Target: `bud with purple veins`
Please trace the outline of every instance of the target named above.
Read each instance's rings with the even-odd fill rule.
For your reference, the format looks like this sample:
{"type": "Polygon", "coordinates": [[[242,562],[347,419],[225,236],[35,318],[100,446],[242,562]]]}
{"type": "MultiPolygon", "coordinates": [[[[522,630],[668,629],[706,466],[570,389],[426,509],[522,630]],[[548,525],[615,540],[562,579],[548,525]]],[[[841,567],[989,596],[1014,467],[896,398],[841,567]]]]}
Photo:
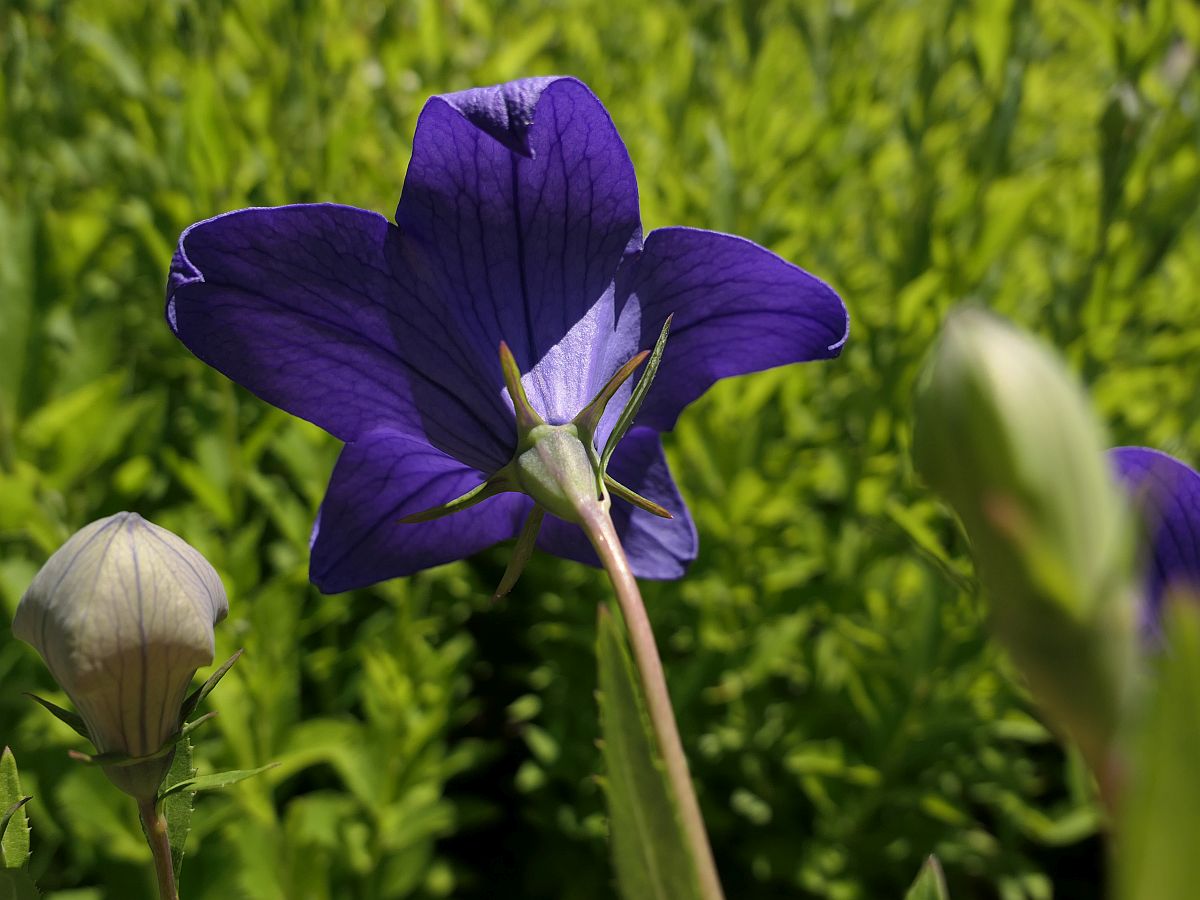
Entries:
{"type": "Polygon", "coordinates": [[[39,651],[55,679],[73,702],[93,743],[104,758],[149,759],[103,766],[108,777],[117,787],[140,800],[154,797],[170,764],[170,747],[181,731],[184,700],[196,670],[211,663],[214,655],[214,625],[226,616],[229,604],[219,576],[203,556],[179,537],[133,513],[121,512],[83,527],[49,558],[21,598],[13,623],[13,633],[39,651]]]}

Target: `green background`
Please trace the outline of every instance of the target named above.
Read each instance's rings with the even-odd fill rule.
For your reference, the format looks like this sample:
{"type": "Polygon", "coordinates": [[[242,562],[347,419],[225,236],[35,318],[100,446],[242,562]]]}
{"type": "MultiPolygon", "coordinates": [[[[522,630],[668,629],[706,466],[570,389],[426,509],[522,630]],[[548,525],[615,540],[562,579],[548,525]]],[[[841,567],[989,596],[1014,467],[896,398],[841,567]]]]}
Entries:
{"type": "Polygon", "coordinates": [[[218,657],[244,646],[247,654],[209,702],[221,714],[197,736],[201,770],[282,765],[221,795],[201,795],[181,888],[186,899],[611,898],[598,767],[594,649],[597,604],[608,595],[598,573],[539,555],[509,599],[489,604],[507,548],[366,591],[324,598],[306,584],[307,535],[339,446],[322,432],[263,404],[190,356],[162,321],[163,286],[176,235],[190,222],[241,206],[332,200],[390,213],[401,190],[415,119],[427,95],[534,74],[573,73],[609,107],[639,172],[645,226],[696,225],[745,235],[812,270],[843,292],[853,321],[843,358],[724,382],[686,412],[666,447],[701,534],[701,556],[686,581],[645,588],[720,866],[730,898],[898,898],[930,850],[942,856],[954,898],[1095,898],[1103,869],[1096,811],[1079,763],[1051,739],[994,646],[957,527],[913,476],[909,455],[912,383],[945,311],[964,300],[988,305],[1052,340],[1087,381],[1117,443],[1150,444],[1200,463],[1200,75],[1200,9],[1191,0],[908,2],[521,0],[202,2],[0,0],[0,743],[12,744],[33,800],[34,873],[57,900],[149,898],[148,858],[131,802],[65,755],[79,739],[20,695],[33,689],[64,703],[35,654],[7,631],[19,596],[47,555],[88,520],[129,508],[182,535],[215,563],[229,591],[233,614],[218,630],[218,657]]]}

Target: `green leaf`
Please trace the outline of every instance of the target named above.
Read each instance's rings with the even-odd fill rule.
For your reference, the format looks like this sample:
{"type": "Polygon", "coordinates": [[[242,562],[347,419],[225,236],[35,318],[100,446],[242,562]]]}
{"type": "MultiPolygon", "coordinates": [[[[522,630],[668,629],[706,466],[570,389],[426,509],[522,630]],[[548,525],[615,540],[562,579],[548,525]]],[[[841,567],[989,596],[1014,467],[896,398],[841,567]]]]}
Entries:
{"type": "Polygon", "coordinates": [[[949,900],[949,895],[941,867],[936,857],[931,855],[927,859],[913,884],[907,893],[905,900],[949,900]]]}
{"type": "Polygon", "coordinates": [[[0,900],[37,900],[39,894],[34,883],[26,872],[21,870],[0,868],[0,900]]]}
{"type": "Polygon", "coordinates": [[[90,741],[91,737],[81,716],[74,712],[62,708],[32,693],[26,693],[26,696],[38,703],[61,721],[68,725],[79,735],[90,741]]]}
{"type": "Polygon", "coordinates": [[[611,844],[619,889],[625,900],[689,900],[702,897],[695,862],[689,851],[677,807],[652,735],[641,690],[628,653],[622,629],[606,607],[600,606],[598,626],[598,650],[601,717],[611,844]]]}
{"type": "Polygon", "coordinates": [[[247,770],[234,770],[193,777],[171,785],[161,793],[159,799],[164,800],[181,791],[195,792],[221,789],[263,773],[276,767],[279,763],[271,763],[264,766],[247,770]]]}
{"type": "Polygon", "coordinates": [[[29,858],[29,826],[23,807],[30,798],[22,794],[15,758],[10,749],[6,746],[0,754],[0,868],[15,869],[23,867],[29,858]]]}
{"type": "Polygon", "coordinates": [[[226,674],[244,653],[244,649],[239,649],[216,670],[210,676],[203,685],[191,694],[185,701],[181,709],[179,721],[185,722],[199,705],[212,691],[226,674]]]}
{"type": "Polygon", "coordinates": [[[1155,683],[1147,692],[1147,710],[1133,738],[1130,778],[1123,795],[1116,848],[1117,896],[1120,900],[1189,900],[1196,896],[1196,886],[1200,881],[1200,855],[1196,851],[1196,811],[1200,806],[1200,768],[1196,764],[1196,748],[1200,746],[1200,606],[1189,600],[1167,598],[1166,646],[1157,660],[1155,683]]]}
{"type": "Polygon", "coordinates": [[[192,750],[190,739],[185,736],[178,742],[172,764],[163,783],[170,786],[159,797],[163,814],[167,822],[168,838],[177,881],[178,880],[185,852],[186,840],[190,831],[193,799],[195,791],[183,788],[174,791],[174,786],[188,782],[196,776],[192,763],[192,750]]]}
{"type": "Polygon", "coordinates": [[[26,796],[9,806],[0,817],[0,868],[20,868],[28,858],[29,832],[27,821],[22,809],[33,797],[26,796]],[[16,824],[9,833],[9,826],[16,820],[16,824]]]}

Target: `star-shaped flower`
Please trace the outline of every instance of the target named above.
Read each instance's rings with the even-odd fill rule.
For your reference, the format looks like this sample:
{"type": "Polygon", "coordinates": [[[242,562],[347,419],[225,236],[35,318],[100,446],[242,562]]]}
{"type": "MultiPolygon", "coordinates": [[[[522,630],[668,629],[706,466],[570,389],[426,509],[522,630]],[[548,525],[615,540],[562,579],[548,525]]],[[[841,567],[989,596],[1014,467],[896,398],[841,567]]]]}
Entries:
{"type": "Polygon", "coordinates": [[[1186,591],[1200,598],[1200,474],[1182,462],[1158,450],[1140,447],[1119,447],[1108,452],[1120,480],[1129,491],[1141,516],[1147,542],[1143,562],[1143,603],[1140,610],[1140,622],[1143,633],[1154,639],[1160,633],[1164,598],[1172,591],[1186,591]]]}
{"type": "MultiPolygon", "coordinates": [[[[193,225],[182,234],[168,284],[167,317],[174,332],[197,356],[272,404],[309,420],[346,442],[313,531],[310,577],[323,592],[344,591],[463,557],[516,535],[534,502],[521,492],[498,493],[469,509],[432,521],[400,521],[461,496],[508,465],[518,447],[513,405],[496,353],[502,341],[512,350],[531,407],[549,424],[570,423],[633,356],[654,346],[669,315],[674,320],[655,383],[608,469],[616,481],[674,514],[669,521],[619,501],[612,507],[614,521],[635,575],[660,579],[679,577],[696,554],[697,534],[664,459],[659,435],[717,379],[800,361],[837,357],[847,336],[848,318],[840,297],[822,281],[743,238],[683,227],[660,228],[643,239],[633,164],[607,112],[586,86],[572,78],[536,78],[430,98],[421,113],[395,224],[375,213],[332,203],[240,210],[193,225]]],[[[578,525],[549,516],[537,541],[543,551],[594,564],[597,556],[578,525]]],[[[624,383],[595,429],[596,450],[602,448],[633,385],[624,383]]]]}

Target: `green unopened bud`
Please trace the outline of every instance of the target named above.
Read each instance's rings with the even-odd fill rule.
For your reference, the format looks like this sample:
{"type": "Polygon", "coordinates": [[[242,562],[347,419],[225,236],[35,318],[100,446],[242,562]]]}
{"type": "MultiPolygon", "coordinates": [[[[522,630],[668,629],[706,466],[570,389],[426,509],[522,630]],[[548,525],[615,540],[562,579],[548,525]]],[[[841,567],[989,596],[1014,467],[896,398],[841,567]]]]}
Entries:
{"type": "MultiPolygon", "coordinates": [[[[215,624],[227,615],[228,603],[219,576],[202,555],[176,535],[133,514],[122,512],[84,527],[52,555],[21,598],[13,624],[13,633],[39,650],[54,678],[74,703],[99,753],[135,758],[157,755],[181,729],[181,706],[196,670],[213,662],[215,624]]],[[[117,787],[140,799],[153,797],[170,763],[169,753],[142,763],[105,766],[105,772],[117,787]]]]}
{"type": "Polygon", "coordinates": [[[1039,701],[1060,727],[1070,732],[1101,777],[1117,722],[1134,638],[1129,597],[1131,550],[1123,499],[1103,454],[1107,443],[1080,384],[1046,347],[997,318],[976,309],[955,313],[947,323],[917,393],[914,457],[919,472],[954,506],[968,533],[981,580],[991,596],[995,629],[1030,682],[1039,701]]]}

